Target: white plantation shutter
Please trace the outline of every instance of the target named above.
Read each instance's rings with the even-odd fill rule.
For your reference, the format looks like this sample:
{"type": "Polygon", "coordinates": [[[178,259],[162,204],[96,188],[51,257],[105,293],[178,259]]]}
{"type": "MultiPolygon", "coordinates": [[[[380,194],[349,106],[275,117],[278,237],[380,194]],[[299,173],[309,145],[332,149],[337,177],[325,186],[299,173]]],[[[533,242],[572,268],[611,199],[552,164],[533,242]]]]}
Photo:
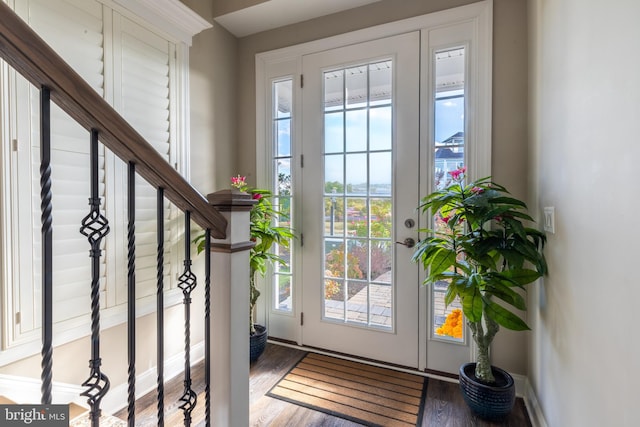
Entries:
{"type": "MultiPolygon", "coordinates": [[[[53,231],[53,267],[54,304],[53,321],[58,322],[71,319],[89,313],[90,303],[91,266],[89,255],[89,242],[79,231],[81,220],[89,213],[88,198],[90,191],[89,182],[80,178],[89,176],[89,153],[71,152],[53,148],[52,153],[52,168],[53,174],[52,185],[54,222],[53,231]]],[[[40,272],[41,258],[39,212],[35,212],[34,231],[36,238],[34,258],[35,263],[34,282],[37,287],[41,282],[40,272]]],[[[104,256],[101,260],[101,292],[104,297],[106,279],[105,260],[104,256]]],[[[99,186],[100,194],[104,195],[104,159],[102,155],[99,162],[101,186],[99,186]]],[[[39,206],[39,175],[34,178],[34,206],[39,206]]],[[[34,158],[34,171],[38,172],[39,160],[34,158]]],[[[36,312],[40,313],[40,300],[36,305],[36,312]]],[[[106,249],[104,240],[101,249],[106,249]]],[[[59,136],[52,136],[55,141],[59,136]]]]}
{"type": "MultiPolygon", "coordinates": [[[[89,243],[79,232],[80,221],[89,211],[88,201],[89,193],[89,133],[52,103],[51,116],[53,219],[53,272],[54,322],[63,322],[89,313],[90,274],[89,243]]],[[[30,215],[19,215],[19,264],[30,268],[21,270],[21,286],[14,298],[14,311],[20,314],[14,333],[14,340],[18,342],[34,333],[41,325],[41,256],[40,177],[39,91],[17,76],[17,84],[26,96],[16,98],[16,115],[21,123],[18,127],[18,140],[24,148],[18,151],[18,168],[29,171],[30,179],[18,180],[16,197],[22,199],[24,194],[32,196],[20,201],[21,211],[30,215]],[[28,271],[32,277],[25,277],[28,271]]],[[[100,94],[104,92],[102,5],[94,0],[31,0],[17,4],[16,8],[40,36],[46,40],[100,94]]],[[[100,153],[100,178],[104,182],[104,153],[100,153]]],[[[103,267],[101,281],[103,289],[106,281],[103,267]]],[[[106,186],[100,185],[102,197],[106,186]]]]}
{"type": "Polygon", "coordinates": [[[29,0],[29,25],[93,87],[101,94],[104,80],[103,41],[103,6],[95,0],[29,0]]]}
{"type": "MultiPolygon", "coordinates": [[[[146,139],[172,165],[178,165],[177,133],[187,128],[178,122],[187,118],[177,112],[186,107],[184,98],[180,96],[186,88],[187,55],[177,56],[177,50],[185,48],[184,42],[177,45],[166,36],[149,30],[142,21],[129,19],[128,11],[104,0],[14,0],[14,10],[146,139]]],[[[8,113],[8,132],[1,131],[4,175],[7,179],[4,211],[10,226],[5,237],[11,250],[10,260],[4,263],[12,279],[6,291],[9,310],[1,315],[8,325],[4,344],[7,348],[38,341],[41,318],[41,244],[39,150],[39,91],[12,70],[5,73],[0,68],[0,92],[6,87],[8,92],[2,94],[8,113]]],[[[54,319],[56,333],[65,331],[63,341],[86,334],[90,310],[91,264],[88,241],[79,231],[82,219],[89,213],[89,133],[52,103],[51,110],[52,154],[54,319]]],[[[105,309],[105,323],[116,324],[125,320],[123,305],[127,296],[127,191],[126,186],[127,166],[100,144],[99,169],[101,212],[108,218],[111,232],[102,242],[103,255],[100,270],[101,308],[105,309]]],[[[157,240],[156,233],[157,191],[138,177],[136,184],[136,269],[138,303],[142,304],[141,313],[155,309],[157,240]]],[[[165,288],[174,288],[178,252],[171,249],[179,234],[172,216],[178,210],[165,201],[165,288]]],[[[177,291],[168,296],[179,296],[177,291]]]]}
{"type": "MultiPolygon", "coordinates": [[[[114,90],[114,103],[116,108],[131,125],[170,163],[172,153],[172,139],[170,123],[171,115],[171,63],[174,57],[175,45],[150,31],[140,27],[122,16],[114,16],[114,59],[115,77],[121,81],[121,86],[114,90]]],[[[157,195],[156,190],[138,176],[136,182],[136,298],[154,295],[156,291],[157,239],[156,232],[157,226],[156,217],[157,195]]],[[[165,228],[165,262],[164,267],[165,285],[170,285],[171,269],[171,230],[168,224],[165,228]]],[[[119,280],[116,289],[116,300],[120,303],[126,301],[126,282],[119,280]]],[[[170,213],[168,203],[165,203],[165,222],[169,224],[170,213]]]]}

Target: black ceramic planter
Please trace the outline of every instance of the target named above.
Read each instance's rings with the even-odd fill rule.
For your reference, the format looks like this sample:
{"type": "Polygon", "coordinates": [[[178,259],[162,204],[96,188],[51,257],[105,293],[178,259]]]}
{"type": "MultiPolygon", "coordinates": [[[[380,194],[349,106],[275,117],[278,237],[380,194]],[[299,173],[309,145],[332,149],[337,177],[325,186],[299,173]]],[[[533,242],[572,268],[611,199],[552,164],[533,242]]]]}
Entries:
{"type": "Polygon", "coordinates": [[[460,388],[463,395],[464,399],[473,412],[482,418],[489,420],[500,420],[507,416],[511,411],[515,402],[515,386],[514,381],[511,375],[502,369],[492,366],[492,372],[497,382],[493,385],[487,385],[477,381],[475,378],[475,363],[467,363],[460,366],[460,388]]]}
{"type": "Polygon", "coordinates": [[[255,362],[264,351],[266,346],[267,338],[267,331],[266,327],[255,324],[256,333],[254,335],[250,335],[250,362],[255,362]]]}

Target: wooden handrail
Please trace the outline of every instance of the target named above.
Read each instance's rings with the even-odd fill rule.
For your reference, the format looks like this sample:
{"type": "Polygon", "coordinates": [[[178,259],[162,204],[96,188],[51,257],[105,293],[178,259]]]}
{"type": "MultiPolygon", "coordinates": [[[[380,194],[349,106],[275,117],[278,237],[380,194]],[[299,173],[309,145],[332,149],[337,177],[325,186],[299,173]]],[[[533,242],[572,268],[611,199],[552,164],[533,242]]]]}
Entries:
{"type": "Polygon", "coordinates": [[[165,196],[181,210],[191,212],[192,219],[204,229],[210,228],[213,238],[226,238],[226,219],[196,190],[125,120],[4,2],[0,0],[0,56],[17,71],[37,87],[46,86],[51,90],[51,99],[87,130],[96,129],[99,133],[101,142],[125,162],[135,162],[136,172],[156,188],[164,188],[165,196]]]}

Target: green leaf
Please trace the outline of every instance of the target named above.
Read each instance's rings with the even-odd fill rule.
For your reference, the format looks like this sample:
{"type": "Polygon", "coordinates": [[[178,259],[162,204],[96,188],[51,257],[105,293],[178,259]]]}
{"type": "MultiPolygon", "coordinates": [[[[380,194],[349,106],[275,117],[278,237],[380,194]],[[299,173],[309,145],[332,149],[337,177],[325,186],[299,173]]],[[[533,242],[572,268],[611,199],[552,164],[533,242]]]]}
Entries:
{"type": "Polygon", "coordinates": [[[521,240],[517,239],[513,239],[512,246],[516,251],[524,256],[528,260],[534,262],[538,261],[540,257],[540,253],[535,245],[531,241],[527,239],[521,240]]]}
{"type": "Polygon", "coordinates": [[[482,298],[480,292],[477,287],[469,288],[471,292],[466,294],[462,298],[462,302],[463,312],[469,322],[479,322],[482,317],[483,307],[483,303],[482,298]]]}
{"type": "Polygon", "coordinates": [[[430,257],[428,263],[424,261],[425,267],[429,267],[429,272],[430,276],[437,275],[445,271],[450,267],[456,262],[456,254],[451,250],[444,248],[439,248],[441,249],[434,253],[432,257],[430,257]]]}
{"type": "Polygon", "coordinates": [[[526,240],[527,235],[524,227],[520,221],[516,219],[507,217],[503,217],[502,221],[503,221],[506,230],[514,233],[524,240],[526,240]]]}
{"type": "Polygon", "coordinates": [[[486,287],[485,295],[490,296],[492,295],[521,310],[526,310],[526,303],[523,297],[512,289],[507,284],[497,281],[493,281],[490,285],[486,287]]]}
{"type": "Polygon", "coordinates": [[[496,303],[486,298],[484,299],[485,307],[485,312],[487,316],[505,328],[517,331],[528,330],[530,329],[526,323],[518,316],[496,303]]]}
{"type": "Polygon", "coordinates": [[[521,268],[524,263],[524,258],[521,253],[515,250],[511,249],[498,249],[499,253],[504,257],[510,267],[517,268],[517,269],[521,268]]]}
{"type": "Polygon", "coordinates": [[[527,221],[534,221],[532,217],[529,215],[523,212],[518,211],[511,209],[508,213],[508,215],[513,217],[523,219],[527,221]]]}
{"type": "Polygon", "coordinates": [[[438,237],[432,236],[419,241],[413,254],[412,259],[415,262],[422,261],[424,265],[425,269],[428,268],[429,259],[433,256],[435,252],[442,248],[446,248],[448,245],[446,240],[438,237]]]}
{"type": "Polygon", "coordinates": [[[526,204],[523,202],[517,199],[509,197],[495,197],[491,199],[491,203],[494,204],[507,204],[517,206],[524,208],[526,208],[526,204]]]}
{"type": "Polygon", "coordinates": [[[451,285],[449,285],[445,294],[445,300],[444,298],[445,306],[446,307],[448,307],[455,299],[457,295],[457,292],[455,292],[455,286],[451,285]]]}
{"type": "Polygon", "coordinates": [[[537,271],[529,269],[511,269],[501,272],[504,276],[518,283],[518,284],[523,285],[531,283],[538,279],[542,275],[537,271]]]}

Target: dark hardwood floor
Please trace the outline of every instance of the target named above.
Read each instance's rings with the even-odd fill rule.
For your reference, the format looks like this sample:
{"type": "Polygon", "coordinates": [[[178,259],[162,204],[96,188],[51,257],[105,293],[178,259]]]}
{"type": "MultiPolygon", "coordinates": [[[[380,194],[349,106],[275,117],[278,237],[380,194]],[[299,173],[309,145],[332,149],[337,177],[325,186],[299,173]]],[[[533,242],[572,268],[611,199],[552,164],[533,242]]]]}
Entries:
{"type": "MultiPolygon", "coordinates": [[[[305,355],[304,351],[273,344],[268,344],[266,351],[250,368],[250,427],[355,427],[359,424],[269,397],[265,395],[291,367],[305,355]]],[[[518,398],[514,409],[507,419],[500,423],[487,422],[474,416],[467,407],[460,394],[457,384],[429,378],[426,401],[422,426],[427,427],[532,427],[522,399],[518,398]]],[[[182,378],[175,378],[165,385],[166,406],[165,425],[170,427],[183,425],[183,418],[177,402],[183,391],[182,378]]],[[[151,392],[136,402],[136,426],[156,426],[156,392],[151,392]]],[[[202,362],[192,369],[194,391],[198,394],[198,404],[192,415],[194,426],[204,426],[204,387],[202,362]]],[[[127,417],[126,409],[114,415],[123,419],[127,417]]]]}

